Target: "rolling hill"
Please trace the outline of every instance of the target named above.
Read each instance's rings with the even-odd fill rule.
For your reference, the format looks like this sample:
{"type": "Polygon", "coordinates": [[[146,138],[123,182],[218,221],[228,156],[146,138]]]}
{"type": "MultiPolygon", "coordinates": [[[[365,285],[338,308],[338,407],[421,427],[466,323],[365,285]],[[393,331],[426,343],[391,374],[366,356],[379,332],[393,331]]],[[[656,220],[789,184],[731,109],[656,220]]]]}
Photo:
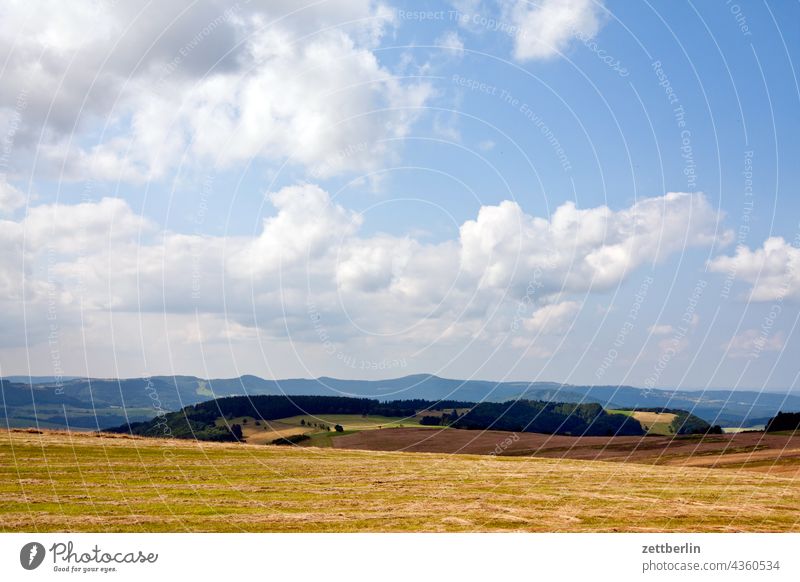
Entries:
{"type": "Polygon", "coordinates": [[[335,378],[267,380],[250,375],[227,379],[203,379],[192,376],[155,376],[150,378],[108,379],[71,378],[58,382],[46,377],[32,378],[32,384],[21,382],[26,377],[13,377],[0,381],[2,392],[0,419],[15,427],[99,429],[151,418],[155,413],[176,411],[186,406],[214,398],[242,395],[314,395],[343,396],[383,400],[422,399],[434,401],[445,399],[479,402],[502,402],[519,398],[554,402],[597,403],[606,408],[616,409],[671,408],[686,410],[710,423],[725,426],[751,426],[765,423],[780,410],[800,410],[800,396],[773,392],[717,390],[701,391],[671,390],[651,390],[625,386],[583,386],[544,382],[499,382],[447,379],[425,374],[383,380],[347,380],[335,378]]]}
{"type": "MultiPolygon", "coordinates": [[[[371,399],[327,396],[286,396],[263,395],[250,397],[226,397],[192,405],[177,412],[157,416],[149,421],[128,423],[106,430],[110,432],[155,437],[170,437],[214,441],[245,441],[242,425],[233,419],[246,418],[264,422],[282,420],[284,424],[289,424],[288,419],[300,415],[359,415],[367,418],[376,416],[396,420],[399,425],[406,419],[413,420],[429,411],[452,410],[446,419],[436,418],[453,429],[490,429],[510,431],[576,435],[643,435],[644,431],[638,421],[628,415],[607,413],[600,405],[594,403],[582,404],[521,400],[502,403],[471,403],[456,401],[441,401],[407,400],[383,402],[371,399]],[[453,409],[465,410],[461,415],[453,409]]],[[[327,426],[324,432],[330,432],[333,427],[327,426]]]]}

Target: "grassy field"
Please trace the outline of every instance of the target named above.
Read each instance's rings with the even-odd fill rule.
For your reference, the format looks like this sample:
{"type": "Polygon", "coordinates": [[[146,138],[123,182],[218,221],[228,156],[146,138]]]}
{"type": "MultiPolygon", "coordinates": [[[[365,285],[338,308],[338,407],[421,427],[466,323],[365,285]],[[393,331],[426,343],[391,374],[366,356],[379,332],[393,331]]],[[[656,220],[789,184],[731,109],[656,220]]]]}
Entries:
{"type": "Polygon", "coordinates": [[[309,435],[310,439],[305,445],[326,447],[331,445],[331,438],[342,434],[375,429],[399,427],[422,427],[416,418],[397,418],[393,417],[350,415],[343,414],[339,415],[321,415],[317,416],[303,415],[268,421],[248,416],[217,420],[215,424],[219,426],[238,424],[242,427],[243,436],[248,444],[270,444],[277,439],[303,434],[309,435]],[[333,429],[337,424],[343,427],[345,433],[336,433],[333,429]]]}
{"type": "Polygon", "coordinates": [[[386,417],[382,416],[366,416],[341,414],[343,415],[308,415],[298,416],[282,419],[281,422],[299,425],[302,419],[307,425],[315,423],[328,425],[332,427],[339,423],[345,430],[368,430],[382,428],[389,428],[402,426],[407,427],[419,427],[419,421],[415,418],[386,417]]]}
{"type": "Polygon", "coordinates": [[[0,531],[121,531],[132,532],[179,531],[302,531],[307,532],[374,531],[796,531],[800,529],[800,480],[741,471],[555,459],[384,452],[231,444],[93,435],[84,433],[4,431],[0,435],[0,531]]]}
{"type": "Polygon", "coordinates": [[[654,412],[626,410],[610,410],[607,412],[630,416],[639,421],[648,434],[659,435],[668,435],[672,434],[669,427],[671,422],[675,419],[677,415],[673,413],[654,412]]]}
{"type": "MultiPolygon", "coordinates": [[[[308,433],[311,429],[298,425],[286,423],[279,420],[269,421],[259,420],[252,417],[239,417],[227,421],[228,424],[239,424],[242,426],[243,436],[248,443],[253,444],[271,444],[274,440],[291,436],[308,433]]],[[[225,425],[226,421],[220,418],[216,423],[218,425],[225,425]]]]}

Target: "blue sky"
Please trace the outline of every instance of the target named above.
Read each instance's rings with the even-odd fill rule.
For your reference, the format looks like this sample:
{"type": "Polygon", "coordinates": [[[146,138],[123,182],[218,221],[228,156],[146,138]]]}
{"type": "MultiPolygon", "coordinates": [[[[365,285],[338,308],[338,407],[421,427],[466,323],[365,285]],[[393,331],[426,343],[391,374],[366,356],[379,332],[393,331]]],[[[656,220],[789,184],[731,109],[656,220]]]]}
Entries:
{"type": "Polygon", "coordinates": [[[790,3],[461,0],[450,2],[197,3],[159,10],[147,4],[12,3],[1,27],[0,129],[5,137],[0,167],[0,301],[7,319],[0,334],[0,374],[123,376],[176,373],[229,376],[381,378],[423,372],[462,378],[552,380],[572,383],[691,387],[796,388],[800,283],[800,202],[797,192],[800,116],[798,5],[790,3]]]}

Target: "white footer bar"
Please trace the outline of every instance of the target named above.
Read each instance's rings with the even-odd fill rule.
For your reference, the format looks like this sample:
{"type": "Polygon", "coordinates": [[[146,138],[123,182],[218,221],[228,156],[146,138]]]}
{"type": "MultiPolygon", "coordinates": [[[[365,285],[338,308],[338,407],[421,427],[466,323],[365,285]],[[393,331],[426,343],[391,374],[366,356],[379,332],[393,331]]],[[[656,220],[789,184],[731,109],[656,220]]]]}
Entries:
{"type": "Polygon", "coordinates": [[[0,534],[0,580],[99,580],[130,581],[180,579],[167,577],[192,576],[199,580],[239,580],[255,575],[262,580],[344,580],[348,582],[455,580],[461,582],[499,580],[612,580],[616,582],[628,580],[800,580],[800,534],[0,534]]]}

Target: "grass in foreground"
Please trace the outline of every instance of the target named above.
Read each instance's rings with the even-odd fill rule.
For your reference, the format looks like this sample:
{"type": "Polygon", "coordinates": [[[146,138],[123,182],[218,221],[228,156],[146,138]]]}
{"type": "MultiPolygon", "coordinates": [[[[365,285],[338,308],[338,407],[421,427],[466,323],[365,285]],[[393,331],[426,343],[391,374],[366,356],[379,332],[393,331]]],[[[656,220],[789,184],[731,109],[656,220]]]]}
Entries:
{"type": "Polygon", "coordinates": [[[274,531],[332,532],[347,531],[795,531],[800,528],[800,480],[734,471],[567,460],[338,450],[177,441],[44,431],[40,434],[14,431],[0,433],[0,530],[5,531],[274,531]]]}

